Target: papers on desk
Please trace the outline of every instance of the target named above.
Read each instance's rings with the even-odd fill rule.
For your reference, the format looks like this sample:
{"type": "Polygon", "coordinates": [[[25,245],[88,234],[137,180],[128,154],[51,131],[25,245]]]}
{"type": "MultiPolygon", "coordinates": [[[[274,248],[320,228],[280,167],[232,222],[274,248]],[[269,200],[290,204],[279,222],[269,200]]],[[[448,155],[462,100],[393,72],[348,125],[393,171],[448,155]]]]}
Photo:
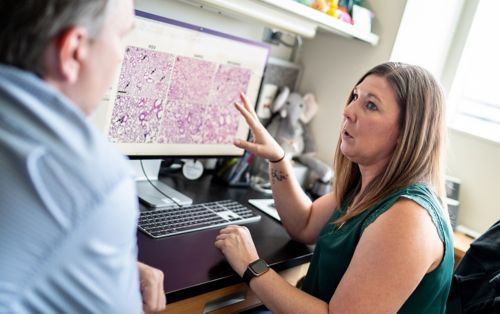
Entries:
{"type": "Polygon", "coordinates": [[[274,206],[274,200],[272,199],[249,199],[248,201],[249,203],[257,208],[270,216],[278,221],[281,221],[278,213],[275,207],[274,206]]]}

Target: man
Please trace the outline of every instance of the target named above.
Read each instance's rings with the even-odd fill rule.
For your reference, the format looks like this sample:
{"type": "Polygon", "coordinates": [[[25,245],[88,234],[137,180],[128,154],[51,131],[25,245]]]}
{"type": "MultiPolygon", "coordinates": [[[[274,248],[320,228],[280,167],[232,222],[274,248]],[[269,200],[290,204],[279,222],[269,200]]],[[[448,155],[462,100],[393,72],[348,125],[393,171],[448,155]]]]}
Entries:
{"type": "Polygon", "coordinates": [[[137,262],[136,229],[138,214],[134,183],[124,158],[108,144],[100,134],[87,123],[85,116],[93,111],[108,86],[123,55],[121,40],[134,26],[133,0],[1,0],[0,8],[0,201],[0,313],[138,313],[162,310],[166,304],[161,271],[137,262]]]}

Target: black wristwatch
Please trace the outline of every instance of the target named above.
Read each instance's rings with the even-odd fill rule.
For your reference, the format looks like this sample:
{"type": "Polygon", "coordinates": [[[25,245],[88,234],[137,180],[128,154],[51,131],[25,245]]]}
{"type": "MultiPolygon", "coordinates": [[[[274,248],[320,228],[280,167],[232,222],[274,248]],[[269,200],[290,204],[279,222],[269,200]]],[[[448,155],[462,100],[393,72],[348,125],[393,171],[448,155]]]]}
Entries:
{"type": "Polygon", "coordinates": [[[243,275],[242,279],[244,280],[247,285],[250,285],[250,281],[254,278],[262,275],[268,271],[269,270],[269,266],[264,260],[260,259],[257,260],[249,264],[247,269],[243,275]]]}

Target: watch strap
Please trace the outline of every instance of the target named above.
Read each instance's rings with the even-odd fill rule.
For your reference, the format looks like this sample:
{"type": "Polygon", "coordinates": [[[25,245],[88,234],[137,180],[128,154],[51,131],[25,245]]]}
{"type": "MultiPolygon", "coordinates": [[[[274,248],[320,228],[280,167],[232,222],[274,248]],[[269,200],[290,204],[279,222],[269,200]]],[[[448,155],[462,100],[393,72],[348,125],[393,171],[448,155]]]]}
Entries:
{"type": "Polygon", "coordinates": [[[244,273],[242,278],[245,283],[249,286],[252,279],[256,277],[256,276],[250,268],[247,268],[245,272],[244,273]]]}

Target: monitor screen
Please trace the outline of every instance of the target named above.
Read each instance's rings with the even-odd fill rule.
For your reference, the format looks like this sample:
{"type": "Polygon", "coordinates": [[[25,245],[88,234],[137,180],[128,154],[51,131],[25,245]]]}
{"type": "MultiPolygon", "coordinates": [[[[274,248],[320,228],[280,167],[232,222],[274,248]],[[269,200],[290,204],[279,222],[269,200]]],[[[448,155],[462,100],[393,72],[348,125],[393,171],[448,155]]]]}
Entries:
{"type": "Polygon", "coordinates": [[[239,93],[244,92],[252,105],[255,104],[270,50],[267,44],[260,43],[140,11],[136,11],[136,27],[125,40],[125,55],[116,78],[103,100],[98,112],[99,116],[91,118],[112,142],[126,155],[132,158],[170,157],[181,156],[187,157],[206,156],[240,156],[244,152],[232,144],[234,138],[247,138],[249,130],[244,120],[234,107],[232,103],[239,101],[239,93]]]}

